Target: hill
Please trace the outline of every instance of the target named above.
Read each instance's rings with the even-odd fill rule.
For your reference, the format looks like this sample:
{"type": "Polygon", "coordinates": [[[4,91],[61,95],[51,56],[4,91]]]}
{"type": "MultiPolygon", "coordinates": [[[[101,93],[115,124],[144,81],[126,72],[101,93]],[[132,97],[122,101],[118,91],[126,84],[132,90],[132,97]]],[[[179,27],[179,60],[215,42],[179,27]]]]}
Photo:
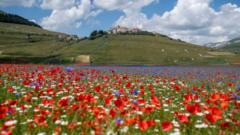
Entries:
{"type": "Polygon", "coordinates": [[[0,22],[0,63],[55,63],[59,64],[72,63],[78,63],[80,58],[85,57],[88,62],[86,63],[91,63],[95,65],[215,65],[238,64],[240,63],[238,54],[210,48],[198,46],[170,38],[164,35],[157,34],[141,31],[137,34],[133,31],[139,31],[135,29],[131,32],[116,34],[111,33],[105,34],[99,36],[99,31],[95,38],[87,38],[80,40],[78,37],[56,32],[52,32],[38,27],[20,24],[0,22]]]}
{"type": "Polygon", "coordinates": [[[85,40],[81,42],[76,43],[65,49],[60,52],[64,58],[73,58],[80,54],[85,55],[90,55],[93,63],[96,64],[102,64],[131,65],[209,65],[222,64],[235,63],[237,59],[237,55],[231,53],[219,51],[182,42],[180,42],[177,40],[169,39],[168,37],[143,35],[108,35],[92,40],[85,40]]]}
{"type": "Polygon", "coordinates": [[[235,38],[231,40],[222,42],[215,43],[211,43],[206,45],[208,47],[214,48],[218,48],[226,51],[230,51],[231,52],[240,54],[240,37],[236,38],[235,38]]]}
{"type": "Polygon", "coordinates": [[[225,49],[224,50],[233,52],[237,54],[240,54],[240,43],[235,43],[227,46],[225,46],[221,49],[225,49]]]}
{"type": "Polygon", "coordinates": [[[225,46],[221,47],[221,49],[222,49],[236,53],[240,54],[240,37],[236,38],[235,38],[229,41],[225,46]]]}
{"type": "Polygon", "coordinates": [[[22,17],[17,15],[11,14],[5,12],[0,10],[0,22],[11,23],[17,24],[21,24],[25,25],[34,26],[40,28],[41,28],[41,26],[37,24],[22,17]]]}
{"type": "Polygon", "coordinates": [[[44,29],[32,26],[17,24],[8,23],[4,23],[0,22],[0,63],[16,63],[20,62],[21,63],[34,62],[36,63],[41,62],[47,57],[53,56],[54,54],[55,49],[60,49],[62,44],[63,44],[59,38],[60,37],[66,37],[69,35],[65,34],[56,32],[52,32],[44,29]]]}

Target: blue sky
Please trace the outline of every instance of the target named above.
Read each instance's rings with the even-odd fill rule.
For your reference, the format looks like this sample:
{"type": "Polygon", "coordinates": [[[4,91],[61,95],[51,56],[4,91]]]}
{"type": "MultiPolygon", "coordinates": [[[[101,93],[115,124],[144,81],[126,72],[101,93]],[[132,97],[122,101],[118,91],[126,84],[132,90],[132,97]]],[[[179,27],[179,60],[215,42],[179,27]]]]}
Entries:
{"type": "MultiPolygon", "coordinates": [[[[202,44],[202,36],[204,31],[211,34],[211,30],[213,31],[212,38],[208,42],[227,40],[234,34],[225,36],[220,31],[226,26],[221,26],[214,28],[212,28],[220,24],[216,23],[210,30],[204,30],[204,24],[206,28],[208,23],[203,21],[203,26],[197,26],[198,21],[192,21],[195,19],[190,15],[197,16],[198,14],[189,14],[190,10],[183,11],[181,7],[185,3],[189,2],[190,5],[194,6],[195,3],[201,7],[197,6],[195,7],[200,9],[193,12],[199,13],[199,16],[205,19],[205,14],[210,21],[212,16],[208,16],[209,9],[214,10],[218,15],[222,12],[228,12],[221,9],[222,6],[232,4],[228,7],[234,7],[228,10],[238,10],[240,5],[240,0],[168,0],[141,0],[133,0],[118,2],[121,0],[93,0],[90,4],[85,0],[68,0],[74,3],[64,3],[66,0],[1,0],[0,5],[0,9],[7,12],[20,15],[30,20],[34,20],[45,28],[51,30],[65,32],[82,36],[88,36],[90,32],[96,29],[103,29],[105,30],[117,24],[129,27],[137,27],[151,31],[154,31],[174,37],[183,39],[190,42],[202,44]],[[195,37],[189,37],[190,33],[189,35],[185,34],[191,28],[197,28],[201,28],[195,37]],[[76,14],[76,18],[73,16],[68,16],[69,11],[76,14]],[[186,21],[181,24],[175,18],[179,18],[186,21]],[[66,21],[62,21],[62,17],[66,16],[69,17],[66,21]],[[215,36],[214,30],[219,31],[219,36],[215,36]],[[73,6],[78,7],[78,10],[74,12],[73,10],[73,6]],[[170,26],[165,26],[164,21],[169,22],[170,26]],[[165,12],[171,12],[167,15],[164,19],[165,12]],[[61,3],[64,5],[70,5],[67,7],[62,7],[61,3]],[[159,25],[163,28],[156,29],[159,25]],[[44,5],[44,1],[47,1],[47,5],[44,5]],[[76,12],[83,12],[82,14],[74,13],[76,12]],[[166,18],[174,18],[167,21],[166,18]],[[178,10],[174,11],[174,8],[178,8],[178,10]],[[174,14],[179,14],[179,16],[174,16],[174,14]],[[208,4],[207,8],[203,5],[208,4]],[[94,15],[86,16],[89,14],[93,14],[94,15]],[[132,1],[132,4],[127,2],[132,1]],[[57,13],[54,14],[55,9],[57,13]],[[187,18],[184,17],[188,14],[187,18]],[[111,4],[107,4],[108,1],[111,4]],[[202,13],[205,13],[203,17],[202,13]],[[173,24],[175,20],[176,24],[173,24]],[[214,37],[217,40],[213,40],[214,37]],[[73,20],[75,21],[68,21],[73,20]]],[[[215,18],[219,21],[220,16],[215,18]]],[[[212,13],[214,17],[215,13],[212,13]]]]}

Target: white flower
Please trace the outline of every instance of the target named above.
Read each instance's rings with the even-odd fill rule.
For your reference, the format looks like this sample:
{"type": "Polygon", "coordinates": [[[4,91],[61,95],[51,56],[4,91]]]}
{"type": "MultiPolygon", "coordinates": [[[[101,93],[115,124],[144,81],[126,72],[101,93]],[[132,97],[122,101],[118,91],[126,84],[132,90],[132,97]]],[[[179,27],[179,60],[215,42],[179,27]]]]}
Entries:
{"type": "Polygon", "coordinates": [[[163,107],[168,107],[170,105],[166,104],[163,104],[163,107]]]}
{"type": "Polygon", "coordinates": [[[120,130],[120,132],[124,133],[128,133],[127,132],[129,128],[126,126],[124,127],[120,130]]]}
{"type": "Polygon", "coordinates": [[[203,123],[201,124],[196,124],[195,127],[198,128],[207,128],[209,126],[207,124],[203,123]]]}
{"type": "Polygon", "coordinates": [[[198,113],[195,115],[202,116],[205,114],[203,113],[198,113]]]}
{"type": "Polygon", "coordinates": [[[57,125],[61,123],[63,121],[61,120],[56,120],[55,123],[57,125]]]}
{"type": "Polygon", "coordinates": [[[40,132],[42,133],[38,133],[37,135],[46,135],[46,133],[44,132],[40,132]]]}
{"type": "Polygon", "coordinates": [[[136,129],[139,129],[139,126],[137,124],[133,127],[136,129]]]}
{"type": "Polygon", "coordinates": [[[64,126],[68,125],[68,121],[63,121],[62,120],[61,125],[64,126]]]}
{"type": "Polygon", "coordinates": [[[186,116],[190,116],[190,113],[185,113],[186,116]]]}
{"type": "Polygon", "coordinates": [[[156,123],[160,123],[161,121],[158,119],[155,120],[156,123]]]}
{"type": "Polygon", "coordinates": [[[115,133],[111,130],[108,130],[110,131],[107,131],[106,135],[118,135],[115,133]]]}
{"type": "Polygon", "coordinates": [[[32,97],[32,100],[38,100],[38,97],[32,97]]]}
{"type": "Polygon", "coordinates": [[[9,127],[15,125],[17,122],[17,120],[9,120],[11,121],[6,121],[4,124],[4,125],[9,127]]]}
{"type": "Polygon", "coordinates": [[[143,115],[143,112],[141,111],[136,111],[136,114],[141,115],[143,115]]]}
{"type": "Polygon", "coordinates": [[[181,135],[180,131],[178,130],[180,129],[174,129],[174,132],[172,133],[169,134],[171,135],[181,135]]]}
{"type": "Polygon", "coordinates": [[[178,122],[174,120],[172,122],[175,127],[176,127],[180,126],[178,122]]]}
{"type": "Polygon", "coordinates": [[[168,112],[170,110],[168,109],[164,109],[165,112],[168,112]]]}

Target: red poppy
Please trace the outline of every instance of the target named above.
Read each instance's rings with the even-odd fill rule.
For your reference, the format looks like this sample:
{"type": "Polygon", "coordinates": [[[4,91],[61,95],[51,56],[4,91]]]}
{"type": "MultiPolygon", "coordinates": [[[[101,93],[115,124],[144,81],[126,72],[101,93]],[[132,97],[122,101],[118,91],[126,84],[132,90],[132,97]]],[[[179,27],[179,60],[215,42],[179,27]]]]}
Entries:
{"type": "Polygon", "coordinates": [[[35,115],[34,118],[34,122],[40,126],[47,126],[46,120],[45,116],[41,115],[35,115]]]}
{"type": "Polygon", "coordinates": [[[156,124],[155,120],[148,120],[147,122],[149,126],[155,126],[156,124]]]}
{"type": "Polygon", "coordinates": [[[216,107],[209,107],[207,110],[214,115],[218,115],[221,116],[222,114],[222,110],[216,107]]]}
{"type": "Polygon", "coordinates": [[[3,135],[12,135],[12,131],[10,130],[6,131],[1,131],[0,134],[3,135]]]}
{"type": "Polygon", "coordinates": [[[138,125],[141,131],[146,131],[149,127],[148,122],[145,120],[141,121],[138,123],[138,125]]]}
{"type": "Polygon", "coordinates": [[[125,120],[125,124],[129,125],[133,125],[135,122],[136,124],[137,118],[130,118],[125,120]]]}
{"type": "Polygon", "coordinates": [[[120,88],[119,92],[122,94],[124,93],[124,88],[120,88]]]}
{"type": "Polygon", "coordinates": [[[156,96],[151,96],[151,103],[157,106],[160,105],[160,102],[156,96]]]}
{"type": "Polygon", "coordinates": [[[126,88],[130,88],[131,86],[131,82],[127,82],[126,84],[126,88]]]}
{"type": "Polygon", "coordinates": [[[119,109],[122,109],[124,106],[124,104],[122,100],[120,99],[122,98],[118,98],[118,99],[114,101],[115,106],[119,109]]]}
{"type": "Polygon", "coordinates": [[[101,88],[101,86],[97,85],[99,86],[97,86],[94,88],[95,92],[100,92],[101,88]]]}
{"type": "Polygon", "coordinates": [[[196,103],[192,105],[187,105],[186,110],[192,114],[195,114],[201,111],[200,105],[197,103],[196,103]]]}
{"type": "Polygon", "coordinates": [[[224,123],[220,123],[220,127],[223,129],[229,128],[231,126],[230,123],[231,122],[222,122],[224,123]]]}
{"type": "Polygon", "coordinates": [[[107,107],[111,102],[113,98],[113,96],[108,96],[105,100],[104,102],[107,107]]]}
{"type": "Polygon", "coordinates": [[[208,120],[212,123],[214,123],[218,120],[222,119],[222,117],[218,115],[210,114],[208,114],[205,116],[207,120],[208,120]]]}
{"type": "Polygon", "coordinates": [[[116,111],[113,109],[112,108],[109,112],[109,113],[112,117],[113,119],[116,115],[116,111]]]}
{"type": "Polygon", "coordinates": [[[68,98],[63,98],[59,100],[58,103],[59,108],[60,107],[64,107],[68,106],[69,102],[68,98]]]}
{"type": "Polygon", "coordinates": [[[187,124],[189,121],[189,117],[185,115],[179,115],[177,116],[179,121],[182,123],[183,123],[187,124]]]}
{"type": "Polygon", "coordinates": [[[173,124],[172,123],[168,121],[165,121],[161,123],[162,129],[164,131],[168,131],[172,130],[173,126],[173,124]]]}
{"type": "Polygon", "coordinates": [[[175,84],[175,86],[174,87],[176,91],[177,89],[177,91],[181,90],[181,86],[179,84],[175,84]]]}
{"type": "Polygon", "coordinates": [[[8,108],[3,106],[0,106],[0,119],[4,118],[4,116],[5,118],[7,114],[6,114],[8,110],[8,108]]]}
{"type": "Polygon", "coordinates": [[[72,104],[71,108],[74,112],[75,111],[79,109],[79,105],[75,103],[73,104],[72,104]]]}

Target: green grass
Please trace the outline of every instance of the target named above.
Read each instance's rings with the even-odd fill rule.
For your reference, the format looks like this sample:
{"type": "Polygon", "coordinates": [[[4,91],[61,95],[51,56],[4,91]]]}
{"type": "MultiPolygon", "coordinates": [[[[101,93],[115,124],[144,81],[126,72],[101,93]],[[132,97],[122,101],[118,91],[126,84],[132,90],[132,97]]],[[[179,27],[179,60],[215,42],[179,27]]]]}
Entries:
{"type": "Polygon", "coordinates": [[[100,64],[107,65],[220,65],[240,63],[238,59],[240,55],[222,56],[218,56],[207,53],[213,51],[221,51],[219,50],[215,50],[186,43],[171,39],[163,36],[141,35],[109,35],[92,40],[85,40],[77,42],[58,41],[57,37],[60,33],[52,32],[42,29],[36,27],[14,24],[0,23],[0,62],[3,58],[6,62],[6,58],[10,60],[14,58],[16,62],[20,58],[30,62],[35,58],[41,58],[42,61],[36,60],[41,63],[48,63],[52,61],[55,61],[67,63],[72,62],[73,59],[80,55],[90,55],[92,63],[100,66],[100,64]],[[30,33],[31,39],[27,38],[30,33]],[[204,57],[209,56],[211,57],[204,57]]]}
{"type": "Polygon", "coordinates": [[[18,24],[4,23],[0,22],[0,33],[25,33],[29,34],[30,32],[30,34],[45,35],[53,35],[64,34],[62,33],[54,32],[46,30],[36,27],[25,25],[18,24]]]}
{"type": "MultiPolygon", "coordinates": [[[[173,40],[169,40],[169,38],[156,36],[132,35],[109,35],[106,37],[102,37],[95,40],[86,40],[79,43],[73,44],[72,46],[65,49],[61,51],[62,57],[75,57],[76,55],[85,54],[91,55],[92,60],[94,64],[105,64],[137,65],[203,65],[227,64],[231,58],[226,58],[222,56],[214,56],[210,58],[202,57],[201,56],[209,55],[208,52],[213,51],[208,48],[193,45],[173,40]]],[[[231,57],[236,57],[235,55],[231,57]]]]}

